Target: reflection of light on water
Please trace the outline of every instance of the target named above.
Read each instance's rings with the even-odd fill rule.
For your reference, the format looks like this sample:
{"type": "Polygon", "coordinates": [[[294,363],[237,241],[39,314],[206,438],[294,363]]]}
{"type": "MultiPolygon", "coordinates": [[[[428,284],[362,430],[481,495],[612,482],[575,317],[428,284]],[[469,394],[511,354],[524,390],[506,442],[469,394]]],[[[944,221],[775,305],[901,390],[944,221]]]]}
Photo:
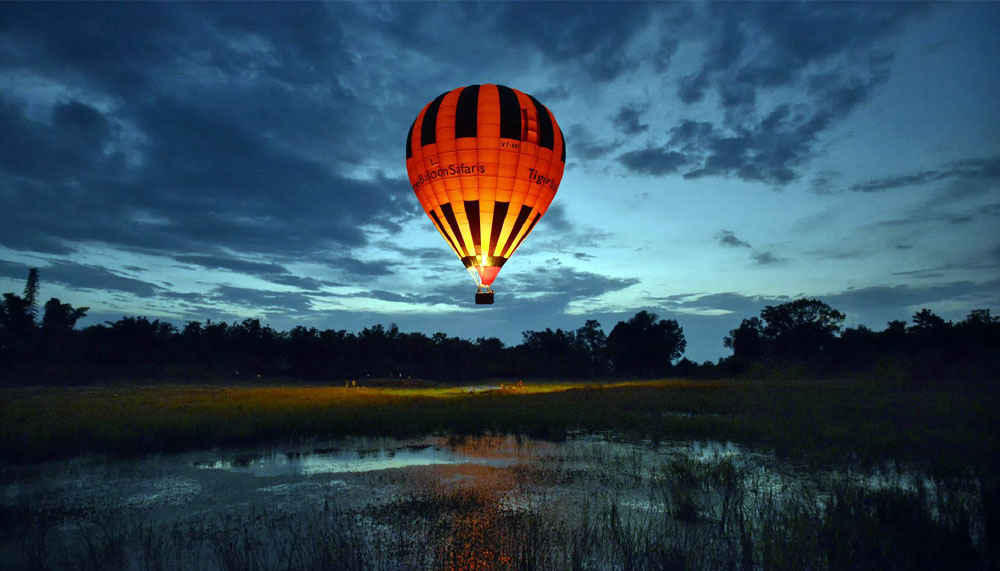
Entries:
{"type": "Polygon", "coordinates": [[[474,463],[505,465],[511,463],[503,459],[490,459],[462,454],[450,449],[434,446],[411,446],[389,449],[371,449],[314,453],[278,453],[247,458],[238,456],[231,459],[223,459],[195,464],[200,468],[246,473],[261,477],[360,472],[370,472],[383,470],[425,466],[474,463]]]}

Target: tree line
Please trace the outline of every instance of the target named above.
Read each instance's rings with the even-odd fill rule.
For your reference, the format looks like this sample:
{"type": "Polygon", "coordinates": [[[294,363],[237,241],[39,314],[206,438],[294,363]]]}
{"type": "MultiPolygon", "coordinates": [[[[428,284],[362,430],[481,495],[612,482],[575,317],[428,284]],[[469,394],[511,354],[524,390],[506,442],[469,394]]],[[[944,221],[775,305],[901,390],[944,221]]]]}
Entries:
{"type": "Polygon", "coordinates": [[[37,307],[38,269],[30,269],[23,296],[7,292],[0,307],[0,373],[11,382],[45,382],[56,377],[71,382],[87,382],[112,378],[187,379],[280,377],[310,380],[385,378],[458,381],[502,377],[539,377],[582,378],[616,375],[641,376],[665,376],[686,347],[683,331],[675,320],[660,319],[654,314],[642,310],[628,320],[619,322],[607,336],[594,319],[575,330],[524,331],[522,344],[509,347],[496,337],[481,337],[473,341],[438,333],[429,336],[419,332],[404,333],[395,325],[374,325],[357,332],[300,326],[280,332],[253,318],[235,322],[190,321],[180,328],[166,321],[131,316],[79,329],[74,327],[90,308],[75,308],[54,297],[45,304],[40,320],[37,307]]]}
{"type": "Polygon", "coordinates": [[[913,379],[944,380],[959,378],[1000,378],[1000,317],[992,316],[989,309],[975,309],[965,319],[956,323],[945,320],[926,307],[913,315],[911,324],[898,320],[889,321],[883,331],[875,331],[863,325],[844,329],[845,314],[816,299],[799,299],[782,305],[764,307],[759,316],[743,319],[739,327],[730,331],[723,341],[725,347],[732,349],[734,354],[719,363],[734,374],[766,375],[780,374],[783,370],[789,374],[833,375],[862,372],[874,376],[899,380],[913,379]]]}
{"type": "Polygon", "coordinates": [[[480,337],[473,341],[439,333],[401,332],[396,325],[374,325],[357,332],[299,326],[280,332],[253,318],[235,322],[189,321],[182,328],[161,320],[129,316],[80,329],[74,326],[89,310],[51,298],[38,313],[38,269],[30,269],[23,294],[5,293],[0,308],[0,375],[9,382],[89,382],[116,378],[147,379],[291,378],[309,380],[385,378],[460,381],[493,378],[564,378],[689,376],[695,377],[800,375],[819,376],[868,372],[883,377],[899,378],[963,376],[996,378],[1000,370],[1000,320],[987,310],[974,310],[960,323],[947,322],[926,308],[913,316],[913,325],[891,320],[883,332],[864,327],[842,328],[846,315],[817,299],[802,299],[764,308],[758,317],[746,318],[721,341],[734,353],[717,361],[698,364],[681,357],[687,344],[679,323],[642,310],[605,334],[597,320],[588,320],[576,330],[524,331],[521,344],[508,347],[497,337],[480,337]]]}

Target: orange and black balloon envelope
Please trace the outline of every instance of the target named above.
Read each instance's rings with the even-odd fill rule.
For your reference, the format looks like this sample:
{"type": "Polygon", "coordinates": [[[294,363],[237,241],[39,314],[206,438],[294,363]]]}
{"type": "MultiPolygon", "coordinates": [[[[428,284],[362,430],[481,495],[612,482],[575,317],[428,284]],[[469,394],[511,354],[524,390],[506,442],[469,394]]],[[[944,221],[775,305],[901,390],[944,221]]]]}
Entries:
{"type": "Polygon", "coordinates": [[[488,289],[501,269],[546,212],[556,193],[564,171],[566,157],[564,137],[552,112],[532,96],[502,85],[483,84],[457,88],[442,94],[423,107],[410,127],[405,146],[406,164],[410,182],[426,214],[468,270],[474,271],[482,288],[488,289]]]}

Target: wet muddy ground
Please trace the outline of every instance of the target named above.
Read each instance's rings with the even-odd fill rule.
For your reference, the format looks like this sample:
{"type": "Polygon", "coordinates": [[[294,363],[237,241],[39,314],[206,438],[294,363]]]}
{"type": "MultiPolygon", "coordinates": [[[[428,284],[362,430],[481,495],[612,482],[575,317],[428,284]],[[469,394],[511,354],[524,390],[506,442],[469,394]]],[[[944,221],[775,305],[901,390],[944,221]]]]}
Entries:
{"type": "Polygon", "coordinates": [[[792,547],[807,567],[835,567],[837,554],[824,545],[824,534],[838,533],[837,509],[880,498],[889,505],[917,505],[908,525],[955,536],[945,548],[973,555],[981,554],[982,521],[975,482],[940,482],[919,473],[891,468],[857,473],[843,467],[818,471],[780,461],[771,454],[721,442],[622,442],[612,434],[577,435],[559,443],[508,436],[415,439],[355,438],[252,449],[214,450],[122,460],[92,457],[0,470],[0,500],[3,511],[1,555],[13,568],[258,569],[343,568],[409,569],[576,568],[607,569],[678,568],[769,568],[792,547]]]}

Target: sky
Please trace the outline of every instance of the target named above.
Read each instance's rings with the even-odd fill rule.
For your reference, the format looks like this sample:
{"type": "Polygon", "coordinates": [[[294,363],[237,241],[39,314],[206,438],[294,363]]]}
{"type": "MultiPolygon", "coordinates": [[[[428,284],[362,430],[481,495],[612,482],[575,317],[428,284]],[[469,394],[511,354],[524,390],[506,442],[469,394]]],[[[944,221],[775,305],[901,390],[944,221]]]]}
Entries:
{"type": "Polygon", "coordinates": [[[728,355],[721,338],[764,307],[813,296],[846,313],[845,325],[881,329],[926,307],[953,321],[978,308],[1000,307],[1000,3],[695,3],[667,4],[505,3],[159,4],[5,4],[0,13],[0,291],[22,292],[28,267],[40,268],[40,296],[91,308],[81,326],[138,315],[175,322],[256,318],[280,331],[299,325],[355,331],[376,324],[467,338],[496,337],[515,346],[527,330],[574,329],[595,318],[607,332],[642,309],[679,322],[687,339],[686,357],[699,362],[728,355]],[[404,137],[420,109],[444,91],[482,82],[508,85],[535,96],[553,112],[567,140],[567,167],[552,207],[497,277],[495,305],[475,306],[473,281],[423,213],[406,178],[404,137]]]}

